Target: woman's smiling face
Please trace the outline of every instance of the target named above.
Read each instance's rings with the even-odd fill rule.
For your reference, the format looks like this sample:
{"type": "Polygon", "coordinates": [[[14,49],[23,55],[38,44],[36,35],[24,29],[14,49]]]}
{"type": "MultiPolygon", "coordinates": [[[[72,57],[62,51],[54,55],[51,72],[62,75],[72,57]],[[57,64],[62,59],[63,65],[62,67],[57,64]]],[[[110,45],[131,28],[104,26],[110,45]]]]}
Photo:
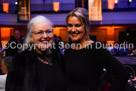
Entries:
{"type": "Polygon", "coordinates": [[[85,41],[85,27],[83,23],[81,23],[81,21],[75,16],[70,16],[68,19],[67,26],[68,34],[70,38],[71,38],[73,42],[81,43],[81,42],[85,41]]]}
{"type": "Polygon", "coordinates": [[[45,50],[50,48],[53,42],[53,34],[51,26],[47,23],[45,22],[37,22],[39,23],[35,23],[32,28],[33,30],[31,37],[31,41],[35,44],[36,44],[36,49],[41,49],[39,50],[44,49],[45,50]]]}

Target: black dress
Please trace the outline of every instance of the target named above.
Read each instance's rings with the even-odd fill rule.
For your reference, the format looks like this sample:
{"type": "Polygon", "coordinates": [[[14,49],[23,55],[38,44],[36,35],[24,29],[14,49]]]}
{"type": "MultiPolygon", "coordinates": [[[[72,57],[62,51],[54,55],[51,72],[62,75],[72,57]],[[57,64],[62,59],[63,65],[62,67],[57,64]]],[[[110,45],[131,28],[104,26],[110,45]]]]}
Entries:
{"type": "Polygon", "coordinates": [[[40,55],[36,53],[37,52],[33,50],[31,51],[25,51],[21,53],[17,54],[13,60],[13,63],[11,68],[8,73],[7,77],[6,86],[6,91],[66,91],[67,87],[66,82],[62,69],[61,62],[61,58],[59,54],[53,51],[52,54],[52,59],[51,61],[53,65],[51,66],[47,64],[43,64],[42,62],[37,59],[37,55],[40,55]]]}
{"type": "Polygon", "coordinates": [[[101,49],[96,49],[95,44],[91,44],[93,45],[90,45],[85,48],[79,50],[75,50],[71,48],[72,49],[67,49],[65,52],[66,68],[68,80],[69,80],[69,91],[98,91],[100,78],[101,75],[104,67],[106,69],[114,76],[114,82],[113,80],[112,86],[110,90],[113,91],[125,91],[122,89],[124,89],[127,83],[128,77],[129,79],[129,74],[125,69],[121,63],[110,54],[107,50],[100,48],[101,49]]]}

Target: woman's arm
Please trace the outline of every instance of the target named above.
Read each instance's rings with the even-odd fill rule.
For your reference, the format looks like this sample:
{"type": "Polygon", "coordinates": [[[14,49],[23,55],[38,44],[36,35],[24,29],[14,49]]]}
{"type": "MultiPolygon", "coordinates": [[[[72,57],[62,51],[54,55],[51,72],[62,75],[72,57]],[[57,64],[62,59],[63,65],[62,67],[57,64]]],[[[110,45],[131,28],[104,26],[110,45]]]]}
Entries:
{"type": "Polygon", "coordinates": [[[126,91],[126,90],[125,88],[128,82],[128,79],[130,75],[129,75],[128,71],[124,68],[123,64],[122,64],[114,57],[105,49],[96,49],[96,51],[95,55],[98,61],[97,61],[99,65],[106,69],[113,77],[112,85],[110,89],[112,89],[109,91],[126,91]]]}

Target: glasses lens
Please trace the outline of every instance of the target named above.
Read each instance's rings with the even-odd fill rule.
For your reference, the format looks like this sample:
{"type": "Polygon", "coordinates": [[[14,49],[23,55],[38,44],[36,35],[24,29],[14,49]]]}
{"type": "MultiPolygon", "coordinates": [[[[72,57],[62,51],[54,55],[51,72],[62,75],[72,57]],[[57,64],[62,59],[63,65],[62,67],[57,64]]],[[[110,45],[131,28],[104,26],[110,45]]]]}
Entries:
{"type": "Polygon", "coordinates": [[[53,34],[52,30],[48,30],[46,31],[34,32],[33,33],[39,37],[43,36],[43,35],[45,32],[47,36],[48,34],[48,36],[53,34]]]}

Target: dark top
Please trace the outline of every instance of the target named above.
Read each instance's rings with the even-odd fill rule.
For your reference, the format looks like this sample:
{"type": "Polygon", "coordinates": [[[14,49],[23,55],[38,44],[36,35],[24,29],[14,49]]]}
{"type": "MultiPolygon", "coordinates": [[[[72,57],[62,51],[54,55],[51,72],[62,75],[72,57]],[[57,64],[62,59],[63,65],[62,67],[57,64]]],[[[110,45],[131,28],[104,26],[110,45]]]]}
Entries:
{"type": "Polygon", "coordinates": [[[61,66],[61,56],[58,54],[60,53],[52,52],[52,58],[51,62],[53,63],[53,66],[47,65],[49,64],[44,64],[36,58],[40,55],[36,53],[36,51],[32,50],[34,51],[25,51],[16,55],[13,60],[12,66],[8,73],[7,77],[6,86],[6,91],[66,91],[66,81],[64,76],[63,73],[61,66]]]}
{"type": "Polygon", "coordinates": [[[72,49],[67,49],[65,52],[66,66],[67,74],[69,82],[69,91],[98,91],[99,81],[101,75],[104,67],[107,71],[111,73],[114,77],[114,81],[112,83],[111,91],[124,91],[123,89],[125,86],[129,77],[129,75],[128,73],[120,62],[116,59],[106,50],[101,48],[97,49],[96,49],[94,44],[90,45],[85,48],[79,50],[75,50],[71,48],[72,49]]]}
{"type": "Polygon", "coordinates": [[[5,51],[6,51],[6,56],[15,56],[16,54],[19,51],[19,48],[20,46],[19,45],[22,45],[24,41],[23,37],[20,37],[20,42],[17,42],[17,40],[15,39],[15,37],[12,36],[9,42],[7,43],[5,51]],[[18,45],[18,46],[17,46],[18,45]]]}

